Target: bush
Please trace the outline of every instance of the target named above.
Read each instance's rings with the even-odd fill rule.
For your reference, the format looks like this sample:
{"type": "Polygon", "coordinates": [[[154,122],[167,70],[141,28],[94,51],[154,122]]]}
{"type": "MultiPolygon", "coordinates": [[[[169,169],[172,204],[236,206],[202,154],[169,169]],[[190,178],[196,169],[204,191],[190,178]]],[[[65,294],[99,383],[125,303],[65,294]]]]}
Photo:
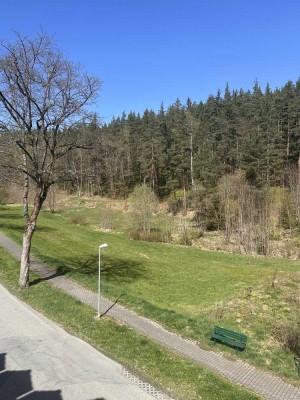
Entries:
{"type": "Polygon", "coordinates": [[[274,335],[284,348],[292,351],[295,355],[300,356],[300,318],[296,315],[294,319],[295,320],[282,322],[274,327],[274,335]]]}
{"type": "Polygon", "coordinates": [[[129,231],[128,232],[128,238],[132,240],[140,240],[140,231],[135,230],[131,230],[129,231]]]}
{"type": "Polygon", "coordinates": [[[114,218],[112,210],[108,209],[105,209],[100,211],[100,224],[101,228],[106,229],[113,230],[114,228],[114,218]]]}
{"type": "Polygon", "coordinates": [[[192,239],[189,233],[187,232],[184,233],[179,237],[178,244],[186,246],[191,246],[192,244],[192,239]]]}
{"type": "Polygon", "coordinates": [[[296,217],[294,214],[289,208],[287,204],[284,204],[282,208],[281,212],[279,216],[279,222],[278,220],[279,226],[280,226],[284,229],[293,229],[297,227],[297,222],[296,217]]]}
{"type": "Polygon", "coordinates": [[[210,231],[214,231],[219,229],[221,221],[220,220],[220,207],[219,200],[215,194],[211,194],[213,195],[208,195],[202,200],[201,204],[195,205],[194,208],[195,211],[193,220],[198,224],[200,228],[210,231]]]}
{"type": "Polygon", "coordinates": [[[203,231],[201,230],[190,230],[188,233],[188,235],[191,240],[195,240],[201,238],[203,235],[203,231]]]}
{"type": "Polygon", "coordinates": [[[182,198],[171,198],[168,202],[168,212],[173,214],[174,216],[178,214],[183,208],[183,202],[182,198]]]}
{"type": "Polygon", "coordinates": [[[161,232],[157,230],[148,232],[149,231],[142,231],[134,230],[130,230],[128,233],[128,238],[132,240],[138,240],[150,242],[164,242],[166,241],[164,236],[161,232]]]}
{"type": "Polygon", "coordinates": [[[198,238],[197,236],[198,239],[204,237],[205,233],[203,229],[199,229],[198,234],[198,238]]]}
{"type": "Polygon", "coordinates": [[[130,195],[128,199],[130,206],[131,212],[132,210],[134,214],[135,228],[140,228],[147,232],[150,228],[151,224],[150,225],[152,214],[156,211],[157,203],[158,205],[158,200],[154,192],[145,184],[135,187],[134,191],[130,195]]]}
{"type": "Polygon", "coordinates": [[[77,225],[85,226],[87,224],[86,217],[82,215],[76,215],[72,217],[71,218],[71,223],[77,225]]]}

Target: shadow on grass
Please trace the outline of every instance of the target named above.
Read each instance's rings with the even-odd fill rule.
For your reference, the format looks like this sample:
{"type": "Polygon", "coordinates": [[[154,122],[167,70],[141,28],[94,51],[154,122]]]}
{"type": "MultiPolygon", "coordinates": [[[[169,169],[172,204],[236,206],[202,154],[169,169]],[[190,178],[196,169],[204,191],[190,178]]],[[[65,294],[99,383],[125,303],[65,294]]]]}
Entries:
{"type": "MultiPolygon", "coordinates": [[[[1,219],[18,220],[20,220],[21,221],[23,217],[22,214],[17,214],[9,212],[10,213],[4,213],[2,212],[6,210],[3,210],[3,208],[0,209],[1,213],[1,219]]],[[[10,209],[9,211],[11,211],[10,209]]]]}
{"type": "MultiPolygon", "coordinates": [[[[18,231],[23,232],[25,228],[25,224],[15,224],[3,222],[1,222],[1,228],[4,229],[18,231]]],[[[41,226],[37,225],[35,231],[36,232],[55,232],[56,230],[57,229],[49,227],[41,226]]],[[[0,217],[0,221],[2,218],[3,217],[0,217]]]]}
{"type": "MultiPolygon", "coordinates": [[[[30,283],[30,287],[44,281],[50,280],[55,277],[66,275],[72,276],[74,274],[79,274],[98,277],[98,255],[84,255],[79,257],[70,257],[65,260],[61,260],[48,257],[43,257],[43,261],[56,268],[56,272],[46,277],[36,279],[30,283]]],[[[123,259],[105,256],[105,259],[101,263],[101,275],[104,280],[111,282],[124,282],[129,283],[145,276],[146,272],[145,266],[140,262],[133,260],[123,259]]]]}
{"type": "MultiPolygon", "coordinates": [[[[106,255],[101,264],[101,274],[105,280],[109,281],[122,282],[130,282],[142,278],[146,273],[146,268],[142,263],[135,260],[131,260],[113,257],[106,255]]],[[[98,256],[90,256],[88,257],[74,258],[70,258],[70,262],[76,271],[83,274],[94,275],[98,275],[98,256]]]]}
{"type": "MultiPolygon", "coordinates": [[[[58,270],[52,274],[50,274],[45,277],[43,277],[37,278],[29,282],[29,287],[34,286],[42,282],[50,280],[57,277],[65,275],[68,272],[62,272],[60,268],[58,268],[58,270]]],[[[31,262],[31,266],[32,265],[35,263],[31,262]]]]}

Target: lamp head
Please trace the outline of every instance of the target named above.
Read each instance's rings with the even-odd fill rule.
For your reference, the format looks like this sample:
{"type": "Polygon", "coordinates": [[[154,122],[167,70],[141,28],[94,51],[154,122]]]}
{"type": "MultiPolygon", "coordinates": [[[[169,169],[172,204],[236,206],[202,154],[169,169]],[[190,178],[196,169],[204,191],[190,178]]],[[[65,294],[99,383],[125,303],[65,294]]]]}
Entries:
{"type": "Polygon", "coordinates": [[[101,244],[99,247],[100,249],[108,247],[108,244],[104,243],[105,244],[101,244]]]}

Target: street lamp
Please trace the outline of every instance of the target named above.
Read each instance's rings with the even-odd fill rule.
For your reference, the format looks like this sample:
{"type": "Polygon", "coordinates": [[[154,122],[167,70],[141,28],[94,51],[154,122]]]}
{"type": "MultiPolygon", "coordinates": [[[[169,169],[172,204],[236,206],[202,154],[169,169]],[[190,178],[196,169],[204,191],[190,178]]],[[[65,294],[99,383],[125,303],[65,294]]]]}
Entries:
{"type": "Polygon", "coordinates": [[[98,318],[100,318],[101,308],[101,304],[100,287],[100,281],[101,263],[101,249],[108,247],[109,246],[105,243],[100,245],[99,246],[99,262],[98,279],[98,314],[98,318]]]}

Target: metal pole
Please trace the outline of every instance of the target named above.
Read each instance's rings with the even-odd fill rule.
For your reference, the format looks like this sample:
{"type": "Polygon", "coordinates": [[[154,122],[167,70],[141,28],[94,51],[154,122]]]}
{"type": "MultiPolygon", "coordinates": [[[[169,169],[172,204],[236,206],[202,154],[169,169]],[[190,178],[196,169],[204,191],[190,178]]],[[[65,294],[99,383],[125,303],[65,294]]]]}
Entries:
{"type": "Polygon", "coordinates": [[[101,264],[101,246],[99,246],[99,258],[98,275],[98,318],[100,318],[101,299],[100,294],[100,280],[101,264]]]}
{"type": "Polygon", "coordinates": [[[109,246],[105,243],[100,245],[99,246],[99,259],[98,276],[98,312],[97,317],[100,318],[101,314],[101,292],[100,294],[101,285],[100,287],[101,281],[101,249],[104,248],[108,247],[109,246]]]}

